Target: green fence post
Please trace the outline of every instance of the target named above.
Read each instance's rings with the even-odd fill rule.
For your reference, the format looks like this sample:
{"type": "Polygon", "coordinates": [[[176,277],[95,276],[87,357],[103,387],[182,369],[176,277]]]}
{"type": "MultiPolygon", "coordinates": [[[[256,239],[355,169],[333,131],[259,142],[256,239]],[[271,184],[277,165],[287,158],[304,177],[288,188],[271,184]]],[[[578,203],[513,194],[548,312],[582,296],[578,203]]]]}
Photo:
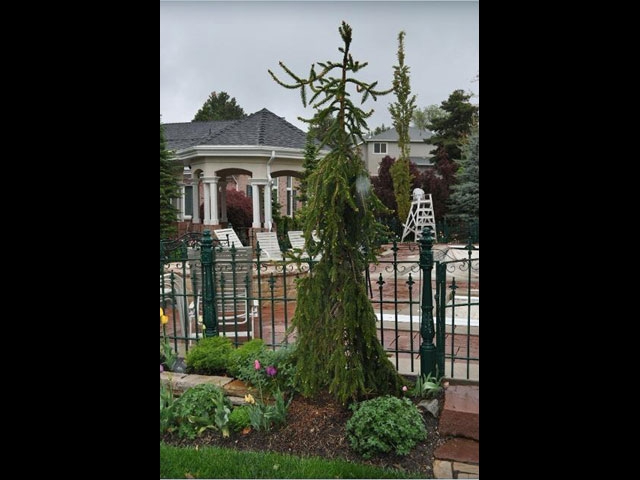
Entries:
{"type": "Polygon", "coordinates": [[[420,246],[420,267],[422,271],[423,283],[421,306],[422,313],[421,318],[421,327],[420,331],[422,339],[420,350],[421,361],[420,362],[421,376],[436,376],[436,365],[437,359],[436,348],[433,342],[435,331],[433,317],[433,300],[431,280],[431,274],[433,267],[433,250],[432,252],[433,240],[431,227],[424,227],[421,238],[418,242],[420,246]]]}
{"type": "Polygon", "coordinates": [[[218,323],[215,308],[214,298],[215,294],[213,280],[213,243],[210,230],[204,230],[203,237],[201,244],[201,261],[203,269],[203,320],[205,328],[204,332],[204,337],[209,337],[218,336],[218,323]]]}

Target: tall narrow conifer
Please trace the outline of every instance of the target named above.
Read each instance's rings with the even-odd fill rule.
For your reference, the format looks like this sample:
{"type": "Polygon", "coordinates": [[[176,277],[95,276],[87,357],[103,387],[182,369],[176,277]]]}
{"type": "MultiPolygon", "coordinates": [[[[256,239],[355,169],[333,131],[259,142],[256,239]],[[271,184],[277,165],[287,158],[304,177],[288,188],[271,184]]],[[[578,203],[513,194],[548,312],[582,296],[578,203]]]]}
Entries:
{"type": "Polygon", "coordinates": [[[352,28],[343,21],[339,31],[345,46],[338,49],[343,55],[340,62],[318,62],[319,71],[312,65],[307,79],[296,75],[281,61],[280,66],[294,81],[290,84],[282,81],[269,71],[275,81],[286,88],[300,89],[303,105],[311,104],[317,111],[312,119],[300,119],[308,123],[320,124],[332,114],[335,118],[321,139],[321,143],[330,146],[330,152],[320,159],[307,180],[309,204],[303,219],[303,229],[310,256],[323,255],[308,276],[298,281],[297,308],[292,323],[297,328],[298,344],[296,351],[297,377],[302,392],[307,396],[325,388],[342,402],[374,394],[399,394],[403,382],[376,335],[376,316],[365,287],[365,271],[369,262],[375,258],[376,238],[382,227],[375,219],[375,214],[385,208],[372,191],[369,176],[357,146],[367,128],[366,120],[374,111],[364,112],[351,101],[351,93],[361,93],[361,101],[391,92],[376,90],[377,81],[369,84],[356,79],[353,75],[368,64],[354,61],[349,51],[352,39],[352,28]],[[320,242],[313,242],[312,231],[317,233],[320,242]],[[307,88],[312,94],[307,102],[307,88]]]}

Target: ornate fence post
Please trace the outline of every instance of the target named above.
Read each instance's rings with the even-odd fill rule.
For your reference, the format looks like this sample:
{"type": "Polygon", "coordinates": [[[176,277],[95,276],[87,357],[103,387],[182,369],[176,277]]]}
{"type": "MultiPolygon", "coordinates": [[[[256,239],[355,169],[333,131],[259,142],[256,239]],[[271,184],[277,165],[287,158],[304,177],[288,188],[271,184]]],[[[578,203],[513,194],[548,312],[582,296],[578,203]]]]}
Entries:
{"type": "Polygon", "coordinates": [[[204,333],[204,337],[209,337],[218,336],[218,324],[214,301],[215,295],[213,280],[213,243],[210,230],[205,230],[201,244],[201,260],[203,271],[203,320],[205,328],[204,333]]]}
{"type": "Polygon", "coordinates": [[[421,376],[431,375],[436,377],[436,365],[437,359],[436,348],[433,342],[435,334],[433,315],[433,298],[431,280],[431,274],[434,262],[432,249],[433,241],[431,227],[424,227],[421,238],[418,242],[420,246],[420,259],[419,264],[422,271],[423,283],[421,303],[421,328],[420,330],[422,341],[420,348],[420,364],[421,376]]]}

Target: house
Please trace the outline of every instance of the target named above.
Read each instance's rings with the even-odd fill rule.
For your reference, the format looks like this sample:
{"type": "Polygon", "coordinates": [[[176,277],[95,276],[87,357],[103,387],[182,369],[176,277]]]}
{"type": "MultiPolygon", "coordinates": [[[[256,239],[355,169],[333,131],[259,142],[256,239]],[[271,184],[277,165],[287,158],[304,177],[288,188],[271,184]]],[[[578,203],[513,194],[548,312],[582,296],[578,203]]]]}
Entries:
{"type": "MultiPolygon", "coordinates": [[[[387,155],[396,159],[400,157],[400,149],[398,143],[398,134],[394,127],[377,135],[366,138],[361,146],[363,158],[371,176],[377,176],[380,162],[387,155]]],[[[434,134],[430,131],[413,127],[409,127],[410,147],[410,161],[413,162],[421,173],[433,166],[432,159],[432,152],[436,146],[427,144],[424,140],[429,138],[434,134]]]]}
{"type": "Polygon", "coordinates": [[[163,124],[168,150],[172,151],[175,159],[184,165],[184,174],[181,189],[182,196],[177,203],[179,214],[179,232],[195,231],[227,225],[226,191],[232,189],[243,191],[253,202],[253,214],[252,229],[271,230],[273,223],[271,200],[272,194],[282,206],[282,215],[292,215],[299,206],[295,198],[299,178],[303,171],[304,149],[306,141],[306,133],[265,108],[242,119],[229,121],[218,121],[163,124]]]}

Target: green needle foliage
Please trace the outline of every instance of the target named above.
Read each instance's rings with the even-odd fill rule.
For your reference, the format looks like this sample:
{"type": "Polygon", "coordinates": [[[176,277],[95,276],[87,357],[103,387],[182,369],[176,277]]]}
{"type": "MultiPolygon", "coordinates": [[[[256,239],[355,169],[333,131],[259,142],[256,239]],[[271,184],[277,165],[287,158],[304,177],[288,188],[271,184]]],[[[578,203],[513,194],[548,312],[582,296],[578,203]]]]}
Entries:
{"type": "Polygon", "coordinates": [[[160,124],[160,239],[165,239],[176,233],[177,210],[172,203],[172,199],[180,197],[180,193],[177,180],[177,175],[182,172],[180,166],[172,163],[170,153],[167,149],[162,124],[160,124]]]}
{"type": "Polygon", "coordinates": [[[298,304],[292,324],[298,331],[298,346],[295,354],[297,367],[296,378],[303,395],[310,395],[325,388],[343,403],[370,395],[399,394],[403,382],[376,336],[376,317],[365,287],[365,271],[369,261],[375,261],[375,239],[384,227],[375,220],[375,214],[386,210],[372,191],[367,170],[356,146],[367,126],[365,120],[374,111],[364,112],[353,103],[347,87],[361,94],[361,101],[391,92],[375,90],[377,82],[368,84],[350,76],[367,65],[353,60],[349,50],[352,38],[352,28],[343,21],[339,31],[344,43],[342,61],[319,63],[320,73],[312,65],[308,78],[298,77],[281,62],[281,67],[295,82],[287,85],[268,70],[275,81],[286,88],[300,89],[303,103],[307,105],[307,88],[313,93],[308,103],[316,109],[315,117],[304,122],[319,124],[331,115],[336,117],[320,140],[322,145],[330,145],[331,151],[320,159],[308,179],[308,201],[303,218],[303,229],[308,252],[313,257],[321,252],[321,259],[312,267],[310,275],[298,282],[298,304]],[[312,233],[315,229],[320,241],[314,243],[312,233]],[[336,70],[339,76],[329,76],[336,70]]]}
{"type": "Polygon", "coordinates": [[[404,62],[404,47],[403,40],[406,32],[401,31],[398,36],[398,65],[394,67],[394,79],[393,83],[397,101],[389,106],[389,111],[393,119],[393,125],[398,134],[398,143],[400,150],[400,155],[396,162],[391,166],[390,172],[392,177],[397,207],[397,211],[400,222],[404,222],[407,218],[411,207],[411,177],[409,164],[410,160],[410,140],[409,129],[415,108],[415,95],[411,96],[409,68],[404,62]]]}

